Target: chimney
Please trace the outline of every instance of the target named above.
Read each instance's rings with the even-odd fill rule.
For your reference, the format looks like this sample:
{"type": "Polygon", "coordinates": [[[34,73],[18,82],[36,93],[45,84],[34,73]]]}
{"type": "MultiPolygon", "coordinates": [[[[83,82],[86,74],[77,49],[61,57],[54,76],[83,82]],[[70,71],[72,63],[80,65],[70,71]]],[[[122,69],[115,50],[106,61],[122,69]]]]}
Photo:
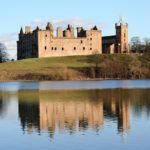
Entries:
{"type": "Polygon", "coordinates": [[[62,28],[60,27],[58,27],[57,30],[57,36],[58,38],[62,38],[63,36],[62,28]]]}

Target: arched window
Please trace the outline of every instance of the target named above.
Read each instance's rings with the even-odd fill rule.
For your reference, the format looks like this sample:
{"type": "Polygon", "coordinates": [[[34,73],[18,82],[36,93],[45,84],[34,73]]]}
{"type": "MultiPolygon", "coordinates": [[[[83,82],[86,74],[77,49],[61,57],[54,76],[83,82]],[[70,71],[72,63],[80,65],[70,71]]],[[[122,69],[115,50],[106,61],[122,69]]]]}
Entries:
{"type": "Polygon", "coordinates": [[[76,50],[76,47],[74,47],[74,50],[76,50]]]}

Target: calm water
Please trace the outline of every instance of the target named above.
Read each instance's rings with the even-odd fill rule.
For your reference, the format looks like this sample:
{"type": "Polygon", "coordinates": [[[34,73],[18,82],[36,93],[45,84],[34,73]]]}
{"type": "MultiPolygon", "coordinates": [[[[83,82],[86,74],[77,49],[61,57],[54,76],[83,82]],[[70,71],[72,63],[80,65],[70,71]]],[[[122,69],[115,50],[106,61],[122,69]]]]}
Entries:
{"type": "Polygon", "coordinates": [[[150,80],[144,80],[138,81],[134,81],[100,81],[56,82],[44,82],[40,83],[32,82],[22,82],[0,83],[0,150],[57,150],[96,150],[100,149],[111,150],[134,150],[132,149],[141,150],[150,150],[150,80]]]}

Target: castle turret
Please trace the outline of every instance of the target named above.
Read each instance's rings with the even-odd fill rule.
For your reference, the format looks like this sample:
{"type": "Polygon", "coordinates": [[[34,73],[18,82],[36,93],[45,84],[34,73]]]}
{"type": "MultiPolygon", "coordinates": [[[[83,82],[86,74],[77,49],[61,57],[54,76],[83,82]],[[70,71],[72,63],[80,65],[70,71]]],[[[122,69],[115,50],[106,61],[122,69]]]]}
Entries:
{"type": "Polygon", "coordinates": [[[86,35],[86,33],[84,29],[82,28],[84,27],[77,27],[77,37],[85,37],[86,35]]]}
{"type": "Polygon", "coordinates": [[[19,40],[21,40],[24,34],[23,29],[22,27],[21,27],[19,35],[19,40]]]}
{"type": "Polygon", "coordinates": [[[70,38],[74,38],[74,28],[70,25],[68,25],[67,29],[63,31],[64,38],[65,37],[70,38]]]}
{"type": "Polygon", "coordinates": [[[74,37],[74,29],[69,23],[68,26],[67,30],[70,31],[71,37],[74,37]]]}
{"type": "Polygon", "coordinates": [[[115,43],[117,43],[116,48],[116,52],[119,53],[124,53],[128,51],[128,24],[123,22],[121,18],[120,20],[117,24],[116,22],[115,28],[116,26],[116,34],[117,40],[116,38],[117,42],[115,43]]]}
{"type": "Polygon", "coordinates": [[[46,30],[49,30],[51,33],[52,38],[53,36],[54,29],[53,26],[49,21],[46,27],[46,30]]]}
{"type": "Polygon", "coordinates": [[[36,30],[39,31],[40,30],[38,26],[37,26],[36,30]]]}
{"type": "Polygon", "coordinates": [[[23,28],[21,27],[20,31],[20,35],[23,35],[23,28]]]}
{"type": "Polygon", "coordinates": [[[64,37],[69,38],[73,37],[72,36],[70,31],[69,30],[65,30],[64,33],[64,37]]]}
{"type": "Polygon", "coordinates": [[[96,25],[90,30],[93,30],[97,31],[98,29],[96,25]]]}
{"type": "Polygon", "coordinates": [[[31,33],[30,32],[30,26],[26,26],[25,29],[25,34],[31,33]]]}
{"type": "Polygon", "coordinates": [[[46,27],[46,30],[49,30],[53,32],[54,31],[53,26],[49,21],[46,27]]]}

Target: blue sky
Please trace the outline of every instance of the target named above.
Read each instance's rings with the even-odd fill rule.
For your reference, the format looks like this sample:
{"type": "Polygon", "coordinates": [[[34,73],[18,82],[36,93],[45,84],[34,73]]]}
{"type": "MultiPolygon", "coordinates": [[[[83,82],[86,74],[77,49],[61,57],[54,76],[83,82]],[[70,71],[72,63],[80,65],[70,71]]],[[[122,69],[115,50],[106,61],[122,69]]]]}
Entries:
{"type": "Polygon", "coordinates": [[[120,16],[122,16],[124,20],[129,23],[129,37],[135,36],[139,36],[142,38],[146,37],[150,37],[150,22],[149,18],[150,12],[150,0],[102,0],[52,0],[4,0],[0,2],[0,41],[6,43],[8,49],[15,49],[16,47],[17,33],[20,29],[21,26],[30,25],[33,27],[37,25],[43,26],[47,21],[51,21],[57,25],[63,25],[69,23],[73,23],[73,25],[83,24],[86,28],[93,25],[96,24],[103,30],[103,35],[110,35],[115,33],[114,24],[118,21],[120,16]]]}

